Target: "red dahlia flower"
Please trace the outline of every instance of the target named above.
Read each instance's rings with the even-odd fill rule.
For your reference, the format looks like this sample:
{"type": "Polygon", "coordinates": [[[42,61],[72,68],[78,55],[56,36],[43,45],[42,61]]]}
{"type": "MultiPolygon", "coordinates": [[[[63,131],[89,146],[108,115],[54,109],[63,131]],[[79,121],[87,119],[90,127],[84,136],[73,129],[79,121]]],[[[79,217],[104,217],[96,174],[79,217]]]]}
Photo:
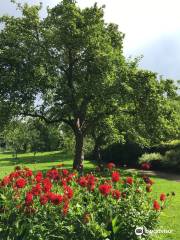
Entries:
{"type": "Polygon", "coordinates": [[[33,186],[31,192],[34,196],[38,196],[41,192],[41,186],[39,182],[38,184],[35,185],[37,186],[33,186]]]}
{"type": "Polygon", "coordinates": [[[145,162],[146,163],[142,163],[141,168],[144,170],[149,170],[151,166],[150,165],[149,163],[145,162]]]}
{"type": "Polygon", "coordinates": [[[41,205],[45,205],[48,201],[49,200],[47,195],[41,195],[40,198],[40,203],[41,205]]]}
{"type": "Polygon", "coordinates": [[[0,184],[0,186],[5,187],[3,186],[7,186],[10,182],[11,180],[9,176],[5,176],[2,180],[0,184]]]}
{"type": "Polygon", "coordinates": [[[85,178],[87,177],[80,177],[78,181],[79,185],[83,187],[86,187],[88,183],[87,179],[85,178]]]}
{"type": "Polygon", "coordinates": [[[63,207],[63,211],[62,211],[64,216],[66,216],[68,212],[69,208],[69,202],[67,202],[69,201],[65,202],[63,207]]]}
{"type": "Polygon", "coordinates": [[[86,176],[87,184],[88,189],[91,191],[93,191],[95,187],[96,182],[97,180],[93,174],[90,174],[86,176]]]}
{"type": "Polygon", "coordinates": [[[29,192],[26,194],[25,202],[26,206],[28,206],[32,204],[33,202],[33,194],[29,192]]]}
{"type": "Polygon", "coordinates": [[[72,198],[74,193],[72,188],[68,186],[65,186],[64,189],[64,194],[69,198],[67,199],[71,199],[72,198]]]}
{"type": "Polygon", "coordinates": [[[112,181],[114,182],[118,182],[120,180],[120,176],[119,172],[115,171],[112,173],[112,181]]]}
{"type": "Polygon", "coordinates": [[[67,176],[69,173],[70,172],[66,169],[63,169],[62,172],[63,176],[67,176]]]}
{"type": "Polygon", "coordinates": [[[119,199],[121,195],[121,192],[118,190],[112,190],[112,197],[116,199],[119,199]]]}
{"type": "Polygon", "coordinates": [[[126,183],[130,185],[132,185],[133,182],[133,178],[131,177],[127,177],[126,179],[126,183]]]}
{"type": "Polygon", "coordinates": [[[48,192],[51,190],[52,186],[52,185],[51,181],[47,178],[46,178],[42,180],[42,188],[43,192],[47,193],[48,192]]]}
{"type": "Polygon", "coordinates": [[[50,197],[50,201],[55,205],[60,205],[63,201],[63,196],[59,194],[51,193],[50,197]]]}
{"type": "Polygon", "coordinates": [[[53,168],[53,169],[47,171],[46,176],[51,179],[56,180],[60,179],[59,178],[59,174],[57,169],[53,168]]]}
{"type": "Polygon", "coordinates": [[[99,186],[99,190],[102,195],[106,196],[110,193],[112,186],[107,184],[103,184],[99,186]]]}
{"type": "Polygon", "coordinates": [[[160,206],[157,200],[154,200],[153,207],[156,211],[159,211],[160,210],[160,206]]]}
{"type": "Polygon", "coordinates": [[[14,171],[16,172],[12,172],[9,176],[11,180],[18,178],[20,174],[19,173],[18,171],[14,171]]]}
{"type": "Polygon", "coordinates": [[[19,188],[24,188],[24,187],[26,184],[26,180],[24,178],[20,178],[16,180],[16,187],[19,188]]]}
{"type": "Polygon", "coordinates": [[[160,197],[160,201],[165,201],[166,199],[166,195],[163,193],[161,193],[160,197]]]}
{"type": "Polygon", "coordinates": [[[107,164],[107,167],[110,171],[113,167],[114,168],[117,166],[113,163],[111,162],[107,164]]]}
{"type": "Polygon", "coordinates": [[[41,182],[41,181],[43,177],[43,175],[41,171],[38,171],[35,177],[36,182],[41,182]]]}

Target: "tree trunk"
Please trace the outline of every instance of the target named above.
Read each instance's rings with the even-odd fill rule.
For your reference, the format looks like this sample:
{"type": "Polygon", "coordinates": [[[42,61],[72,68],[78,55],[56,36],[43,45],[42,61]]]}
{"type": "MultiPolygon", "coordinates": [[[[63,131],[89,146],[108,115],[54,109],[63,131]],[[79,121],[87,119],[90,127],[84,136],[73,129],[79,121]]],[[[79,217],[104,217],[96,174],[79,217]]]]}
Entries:
{"type": "Polygon", "coordinates": [[[83,153],[84,141],[84,135],[81,133],[79,132],[75,134],[75,153],[74,157],[73,168],[79,171],[82,171],[83,169],[84,151],[83,153]]]}

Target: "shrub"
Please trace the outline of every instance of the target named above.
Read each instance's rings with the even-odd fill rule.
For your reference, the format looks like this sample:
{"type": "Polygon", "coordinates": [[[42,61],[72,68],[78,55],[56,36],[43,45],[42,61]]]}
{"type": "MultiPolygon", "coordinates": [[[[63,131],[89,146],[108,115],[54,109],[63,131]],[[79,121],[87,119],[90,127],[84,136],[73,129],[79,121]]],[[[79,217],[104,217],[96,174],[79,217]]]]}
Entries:
{"type": "MultiPolygon", "coordinates": [[[[148,177],[138,178],[134,176],[123,177],[114,167],[106,170],[107,176],[103,176],[99,173],[87,174],[84,176],[78,176],[77,173],[71,172],[65,169],[61,170],[54,168],[43,174],[42,172],[34,173],[29,169],[25,168],[21,170],[18,166],[15,171],[3,178],[0,184],[0,239],[6,240],[8,239],[15,240],[19,239],[30,240],[58,239],[67,240],[85,240],[89,239],[94,240],[116,240],[120,239],[133,240],[139,239],[135,232],[136,226],[143,226],[149,229],[154,229],[158,222],[158,218],[161,211],[167,204],[166,195],[161,195],[159,199],[153,200],[150,191],[153,183],[148,177]]],[[[149,236],[142,236],[142,239],[149,239],[149,236]]]]}
{"type": "Polygon", "coordinates": [[[118,165],[120,164],[121,166],[126,165],[129,167],[137,167],[138,165],[138,159],[144,152],[145,151],[144,148],[137,144],[132,142],[128,142],[124,144],[115,144],[111,145],[102,152],[102,160],[103,158],[105,162],[113,161],[118,165]]]}
{"type": "Polygon", "coordinates": [[[163,164],[164,168],[172,170],[179,172],[180,170],[180,149],[175,149],[177,150],[171,150],[166,152],[163,158],[163,164]]]}
{"type": "Polygon", "coordinates": [[[156,170],[158,170],[180,172],[180,149],[174,149],[172,150],[166,151],[164,155],[162,155],[159,153],[146,153],[142,155],[139,159],[139,164],[141,165],[144,163],[149,163],[151,167],[151,169],[156,170]]]}
{"type": "Polygon", "coordinates": [[[139,159],[139,163],[149,162],[154,161],[162,160],[163,156],[159,153],[146,153],[142,155],[139,159]]]}
{"type": "Polygon", "coordinates": [[[139,159],[139,162],[142,167],[143,162],[144,163],[148,163],[150,164],[150,168],[154,170],[158,170],[162,169],[163,162],[162,164],[163,156],[159,153],[147,153],[143,154],[139,159]]]}

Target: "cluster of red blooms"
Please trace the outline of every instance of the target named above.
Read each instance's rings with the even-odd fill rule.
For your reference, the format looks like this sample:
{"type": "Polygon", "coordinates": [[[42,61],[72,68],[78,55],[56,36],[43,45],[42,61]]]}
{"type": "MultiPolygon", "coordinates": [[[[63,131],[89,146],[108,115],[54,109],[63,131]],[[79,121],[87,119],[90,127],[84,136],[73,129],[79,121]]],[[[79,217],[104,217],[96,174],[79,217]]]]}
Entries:
{"type": "MultiPolygon", "coordinates": [[[[153,204],[153,208],[157,211],[158,211],[162,208],[161,207],[157,200],[154,200],[153,204]]],[[[165,202],[166,200],[166,195],[167,194],[161,193],[159,198],[161,202],[165,202]]]]}
{"type": "Polygon", "coordinates": [[[107,164],[107,168],[110,170],[111,170],[117,166],[112,162],[111,162],[107,164]]]}
{"type": "Polygon", "coordinates": [[[90,191],[94,191],[96,185],[97,179],[96,177],[95,179],[95,176],[91,174],[88,174],[88,175],[80,177],[77,181],[79,185],[83,187],[88,187],[86,188],[90,191]]]}
{"type": "MultiPolygon", "coordinates": [[[[25,193],[25,197],[24,201],[22,205],[29,211],[33,210],[34,203],[38,201],[40,205],[45,206],[46,204],[50,204],[56,206],[62,205],[61,211],[65,216],[68,212],[70,202],[74,195],[74,190],[71,186],[71,182],[77,186],[78,185],[87,190],[91,192],[98,192],[105,197],[110,196],[118,201],[122,195],[122,199],[127,197],[126,191],[114,189],[118,182],[122,183],[125,188],[129,188],[133,184],[135,180],[129,176],[122,180],[120,179],[120,175],[118,171],[111,171],[111,179],[104,179],[102,184],[101,179],[98,185],[98,179],[92,173],[81,177],[77,178],[75,173],[71,173],[66,169],[59,170],[55,168],[47,171],[45,175],[40,171],[35,174],[33,174],[31,170],[27,168],[21,169],[18,167],[16,167],[15,171],[8,175],[4,177],[0,183],[0,187],[5,188],[3,187],[10,186],[13,188],[14,194],[13,199],[18,199],[21,192],[25,193]],[[58,187],[61,191],[61,193],[57,193],[58,187]],[[97,191],[94,191],[96,187],[97,191]]],[[[150,193],[153,182],[147,175],[142,177],[146,185],[146,191],[150,193]]],[[[161,206],[156,199],[153,203],[153,208],[157,211],[161,210],[161,206]]],[[[166,199],[166,195],[162,193],[159,200],[163,203],[166,199]]],[[[109,163],[107,167],[111,170],[115,167],[114,163],[109,163]]],[[[135,192],[140,192],[139,188],[135,192]]],[[[19,204],[17,208],[19,208],[19,204]]]]}
{"type": "Polygon", "coordinates": [[[149,170],[151,167],[150,163],[144,162],[146,163],[142,163],[141,168],[144,170],[149,170]]]}
{"type": "Polygon", "coordinates": [[[115,171],[113,172],[112,173],[112,181],[114,182],[118,182],[120,180],[120,176],[119,172],[115,171]]]}
{"type": "Polygon", "coordinates": [[[116,189],[112,189],[112,186],[108,184],[102,184],[99,186],[99,190],[102,195],[107,196],[111,194],[111,195],[113,198],[118,200],[120,198],[121,194],[121,193],[120,191],[116,189]]]}
{"type": "MultiPolygon", "coordinates": [[[[4,177],[0,183],[0,187],[5,187],[11,185],[15,191],[16,199],[18,194],[17,194],[20,189],[26,189],[25,186],[31,187],[25,194],[25,200],[24,204],[26,208],[31,208],[33,204],[35,199],[39,199],[39,203],[42,205],[47,205],[45,204],[50,203],[57,206],[63,203],[62,213],[67,214],[69,207],[69,203],[72,198],[74,193],[72,188],[67,184],[72,180],[75,175],[74,173],[69,173],[68,169],[64,169],[60,172],[54,168],[47,171],[45,179],[43,176],[43,173],[40,171],[33,175],[32,171],[28,168],[20,169],[20,167],[16,167],[14,172],[9,175],[4,177]],[[55,182],[60,181],[63,188],[63,193],[61,194],[56,193],[52,192],[53,182],[57,183],[55,182]]],[[[18,207],[19,209],[19,204],[18,207]]]]}

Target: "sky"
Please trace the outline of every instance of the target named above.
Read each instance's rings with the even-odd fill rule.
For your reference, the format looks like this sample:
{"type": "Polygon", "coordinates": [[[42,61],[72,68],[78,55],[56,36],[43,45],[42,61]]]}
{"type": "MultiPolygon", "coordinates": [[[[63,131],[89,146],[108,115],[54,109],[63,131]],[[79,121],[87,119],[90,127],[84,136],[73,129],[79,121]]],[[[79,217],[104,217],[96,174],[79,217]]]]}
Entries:
{"type": "MultiPolygon", "coordinates": [[[[99,6],[106,4],[105,13],[105,19],[107,23],[112,22],[119,25],[119,30],[125,33],[124,48],[124,54],[128,57],[135,57],[143,55],[140,65],[140,67],[157,72],[158,73],[166,78],[170,78],[176,80],[180,80],[180,16],[179,18],[180,0],[76,0],[81,8],[93,5],[95,1],[97,2],[99,6]]],[[[11,0],[0,0],[0,15],[6,14],[18,16],[16,9],[10,1],[11,0]]],[[[40,0],[43,2],[44,8],[42,12],[42,18],[46,13],[46,6],[48,5],[52,7],[57,4],[60,0],[40,0]]],[[[19,3],[27,2],[32,4],[41,2],[38,0],[18,0],[19,3]]]]}

